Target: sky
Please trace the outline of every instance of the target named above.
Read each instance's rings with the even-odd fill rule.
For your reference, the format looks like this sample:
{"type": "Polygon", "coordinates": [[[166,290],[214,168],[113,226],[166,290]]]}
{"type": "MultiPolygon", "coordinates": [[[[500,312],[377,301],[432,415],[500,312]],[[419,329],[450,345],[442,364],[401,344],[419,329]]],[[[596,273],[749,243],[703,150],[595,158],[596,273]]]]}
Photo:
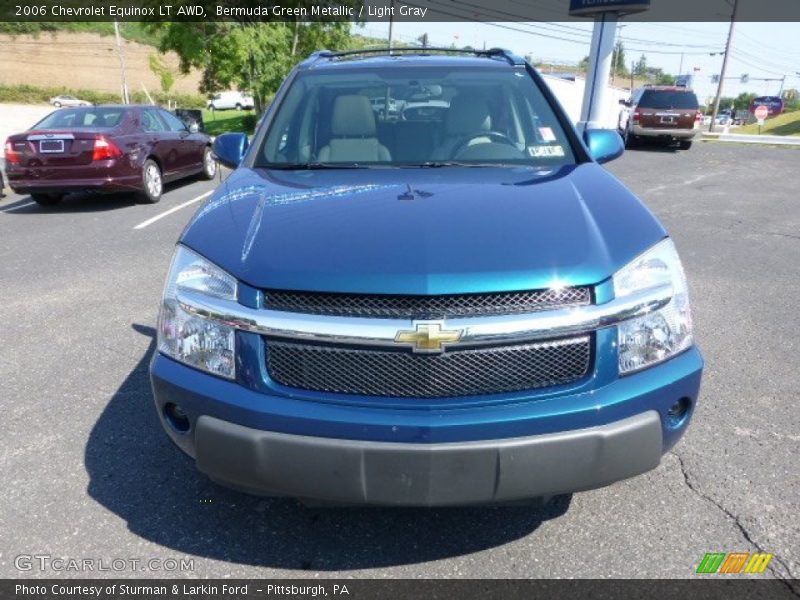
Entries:
{"type": "MultiPolygon", "coordinates": [[[[472,22],[430,23],[395,22],[393,34],[398,41],[413,42],[424,33],[429,33],[430,45],[447,46],[504,47],[524,56],[530,54],[537,60],[577,64],[588,53],[593,23],[589,20],[585,23],[476,23],[472,22]]],[[[716,93],[716,84],[711,82],[711,75],[720,73],[729,23],[658,23],[626,22],[623,18],[617,31],[626,49],[627,64],[645,54],[648,66],[660,67],[670,74],[678,74],[681,66],[684,73],[690,73],[697,67],[694,86],[701,101],[716,93]]],[[[723,96],[735,96],[742,92],[752,92],[762,95],[776,95],[780,89],[781,81],[757,81],[756,78],[773,79],[786,75],[785,88],[800,88],[800,23],[739,23],[734,26],[731,57],[728,63],[726,77],[735,77],[724,82],[723,96]],[[750,83],[742,84],[738,78],[743,74],[750,75],[750,83]]],[[[370,22],[361,30],[365,35],[387,37],[389,24],[370,22]]]]}

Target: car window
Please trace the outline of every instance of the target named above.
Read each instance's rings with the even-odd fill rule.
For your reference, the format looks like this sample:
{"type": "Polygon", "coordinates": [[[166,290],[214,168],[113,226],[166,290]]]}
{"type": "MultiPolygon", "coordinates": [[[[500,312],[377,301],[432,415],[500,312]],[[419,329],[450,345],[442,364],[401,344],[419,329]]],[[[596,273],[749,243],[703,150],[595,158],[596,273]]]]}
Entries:
{"type": "Polygon", "coordinates": [[[144,131],[151,132],[157,132],[166,131],[166,127],[162,121],[158,117],[155,110],[144,110],[142,113],[142,127],[144,131]]]}
{"type": "Polygon", "coordinates": [[[300,72],[274,115],[257,158],[259,166],[288,167],[310,163],[329,163],[348,166],[371,164],[393,166],[424,166],[431,163],[456,163],[490,165],[519,164],[533,165],[574,163],[575,157],[572,147],[552,108],[528,72],[519,68],[425,67],[335,69],[328,72],[300,72]]]}
{"type": "Polygon", "coordinates": [[[183,132],[187,131],[186,125],[178,118],[174,115],[162,109],[159,113],[166,123],[169,129],[174,132],[183,132]]]}
{"type": "Polygon", "coordinates": [[[125,113],[125,109],[121,107],[81,107],[79,108],[65,108],[52,113],[33,126],[34,129],[70,128],[112,128],[119,125],[125,113]]]}
{"type": "Polygon", "coordinates": [[[657,109],[697,109],[699,105],[696,97],[693,92],[662,90],[645,90],[639,103],[643,107],[657,109]]]}

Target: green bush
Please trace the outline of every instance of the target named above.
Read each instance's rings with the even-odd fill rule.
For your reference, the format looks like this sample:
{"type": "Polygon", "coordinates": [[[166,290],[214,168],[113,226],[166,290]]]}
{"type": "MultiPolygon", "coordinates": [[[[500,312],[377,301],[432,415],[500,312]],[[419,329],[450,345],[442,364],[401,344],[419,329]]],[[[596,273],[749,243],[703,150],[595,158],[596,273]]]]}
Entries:
{"type": "MultiPolygon", "coordinates": [[[[63,94],[68,94],[95,104],[119,103],[121,99],[120,95],[113,93],[81,89],[72,89],[64,87],[38,87],[23,84],[14,86],[0,85],[0,102],[5,103],[34,104],[47,103],[51,97],[63,94]]],[[[169,100],[183,108],[205,108],[206,100],[202,94],[182,94],[174,93],[166,94],[159,91],[155,91],[150,94],[156,104],[166,106],[169,100]]],[[[139,104],[147,104],[149,100],[143,91],[132,91],[131,96],[131,102],[139,104]]]]}

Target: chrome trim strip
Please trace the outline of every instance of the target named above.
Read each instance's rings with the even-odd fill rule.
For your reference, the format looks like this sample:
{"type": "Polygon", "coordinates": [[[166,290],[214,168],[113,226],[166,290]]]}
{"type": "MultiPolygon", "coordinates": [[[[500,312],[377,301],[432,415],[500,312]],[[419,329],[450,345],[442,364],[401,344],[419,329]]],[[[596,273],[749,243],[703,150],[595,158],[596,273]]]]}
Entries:
{"type": "Polygon", "coordinates": [[[448,330],[459,329],[464,331],[458,342],[448,347],[515,343],[580,334],[611,326],[625,320],[645,315],[666,305],[671,299],[673,291],[670,284],[649,289],[602,304],[541,311],[529,314],[488,317],[465,317],[441,321],[352,317],[337,317],[248,308],[236,302],[212,297],[188,290],[177,290],[177,301],[182,309],[191,314],[217,321],[243,331],[269,336],[318,343],[366,345],[398,348],[399,344],[395,341],[398,331],[410,329],[419,323],[443,323],[448,330]]]}
{"type": "Polygon", "coordinates": [[[67,139],[74,140],[75,136],[70,133],[65,133],[53,132],[55,133],[43,134],[38,134],[28,135],[26,139],[29,141],[54,140],[62,140],[67,139]]]}

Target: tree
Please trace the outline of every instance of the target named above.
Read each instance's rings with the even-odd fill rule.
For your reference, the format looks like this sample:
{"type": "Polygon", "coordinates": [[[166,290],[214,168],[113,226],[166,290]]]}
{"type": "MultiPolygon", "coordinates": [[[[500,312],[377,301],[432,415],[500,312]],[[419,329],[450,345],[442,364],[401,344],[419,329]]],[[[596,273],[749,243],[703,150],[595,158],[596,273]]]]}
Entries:
{"type": "Polygon", "coordinates": [[[634,68],[634,75],[642,77],[646,75],[648,70],[646,56],[642,54],[638,62],[635,63],[634,68]]]}
{"type": "Polygon", "coordinates": [[[753,100],[758,96],[754,93],[750,93],[744,92],[740,94],[732,101],[734,106],[735,110],[749,110],[753,100]]]}
{"type": "Polygon", "coordinates": [[[616,75],[622,77],[626,77],[630,74],[628,69],[624,46],[623,42],[621,40],[616,43],[613,55],[614,61],[612,68],[616,75]]]}
{"type": "Polygon", "coordinates": [[[149,57],[149,67],[152,72],[159,77],[162,91],[167,95],[174,84],[175,80],[175,76],[171,69],[165,64],[159,55],[155,53],[151,53],[149,57]]]}
{"type": "Polygon", "coordinates": [[[676,77],[670,74],[665,73],[661,72],[656,78],[657,85],[667,85],[671,86],[676,84],[676,77]]]}
{"type": "MultiPolygon", "coordinates": [[[[203,71],[200,91],[207,93],[232,88],[250,91],[254,94],[258,110],[275,93],[283,80],[294,65],[313,51],[323,49],[337,50],[346,48],[349,44],[351,23],[343,21],[317,21],[265,22],[244,19],[239,21],[205,22],[169,22],[153,23],[150,27],[162,33],[160,51],[175,51],[180,59],[180,69],[185,74],[194,67],[203,71]]],[[[308,6],[308,0],[295,0],[284,5],[308,6]]]]}
{"type": "Polygon", "coordinates": [[[423,33],[422,35],[417,38],[417,40],[423,48],[427,48],[429,45],[429,38],[428,33],[423,33]]]}

